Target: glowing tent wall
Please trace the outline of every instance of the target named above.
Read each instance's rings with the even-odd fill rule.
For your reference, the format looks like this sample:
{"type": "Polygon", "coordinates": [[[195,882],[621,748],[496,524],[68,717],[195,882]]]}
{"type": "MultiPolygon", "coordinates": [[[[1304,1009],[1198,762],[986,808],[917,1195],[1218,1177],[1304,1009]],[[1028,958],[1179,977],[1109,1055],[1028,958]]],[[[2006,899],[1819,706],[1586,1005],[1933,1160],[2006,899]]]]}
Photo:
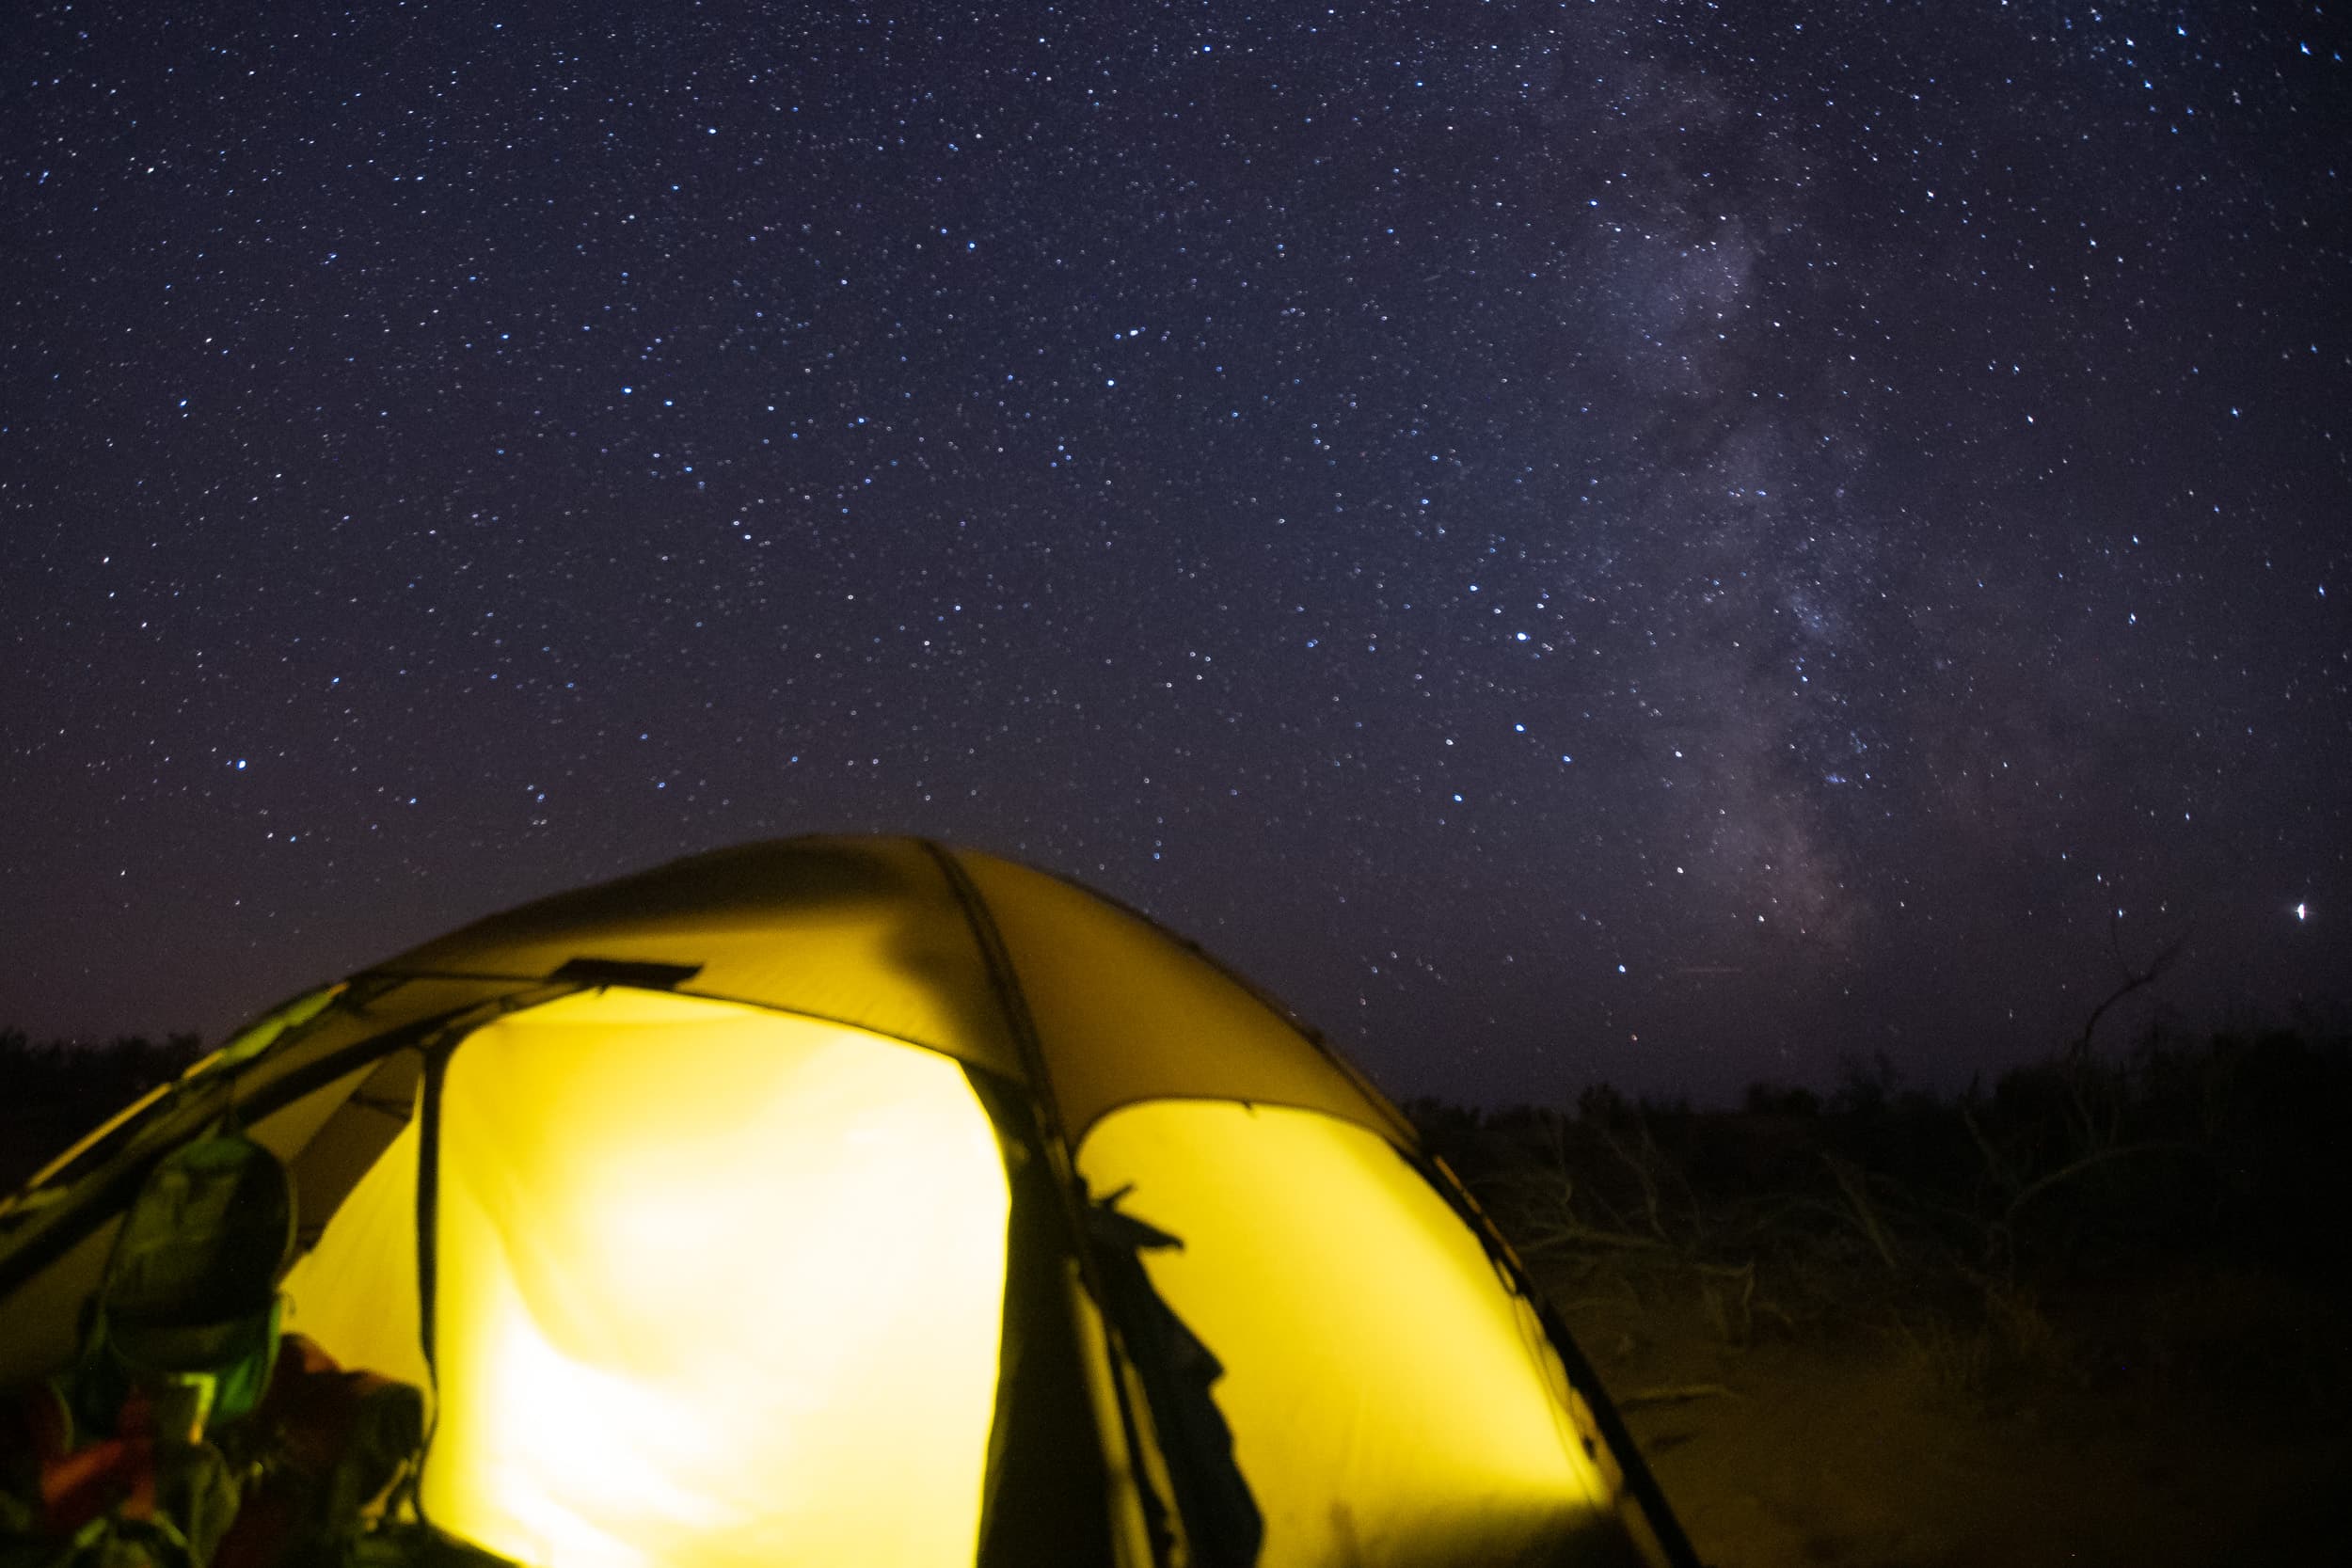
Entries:
{"type": "MultiPolygon", "coordinates": [[[[1008,1196],[995,1136],[957,1062],[827,1023],[688,998],[611,990],[517,1013],[469,1037],[452,1054],[441,1102],[436,1328],[438,1418],[422,1486],[429,1517],[501,1553],[546,1568],[970,1562],[995,1389],[1008,1196]]],[[[347,1362],[393,1371],[415,1360],[415,1227],[419,1123],[413,1123],[336,1214],[319,1246],[288,1279],[294,1324],[347,1362]]]]}
{"type": "Polygon", "coordinates": [[[1527,1303],[1508,1287],[1470,1230],[1393,1148],[1365,1129],[1311,1112],[1219,1101],[1161,1101],[1127,1107],[1105,1117],[1080,1146],[1078,1168],[1096,1196],[1126,1190],[1120,1210],[1180,1239],[1184,1246],[1143,1254],[1156,1290],[1225,1366],[1214,1395],[1233,1432],[1235,1454],[1266,1523],[1260,1568],[1558,1562],[1562,1544],[1613,1514],[1613,1481],[1585,1452],[1573,1425],[1565,1373],[1527,1303]]]}

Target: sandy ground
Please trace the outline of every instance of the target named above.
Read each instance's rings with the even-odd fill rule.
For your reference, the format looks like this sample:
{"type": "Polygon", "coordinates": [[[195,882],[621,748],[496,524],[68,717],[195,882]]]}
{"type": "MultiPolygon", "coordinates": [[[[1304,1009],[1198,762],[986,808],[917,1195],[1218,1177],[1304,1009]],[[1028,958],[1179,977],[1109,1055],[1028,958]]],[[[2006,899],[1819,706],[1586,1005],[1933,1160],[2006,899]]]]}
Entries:
{"type": "Polygon", "coordinates": [[[2191,1565],[2352,1564],[2352,1422],[2285,1395],[2286,1415],[2122,1364],[2104,1381],[2081,1374],[2010,1378],[1996,1397],[1953,1389],[1950,1368],[1899,1333],[1859,1329],[1833,1335],[1762,1336],[1748,1347],[1728,1347],[1694,1305],[1570,1303],[1560,1291],[1570,1326],[1600,1370],[1703,1560],[1718,1568],[2031,1568],[2041,1564],[2191,1565]]]}

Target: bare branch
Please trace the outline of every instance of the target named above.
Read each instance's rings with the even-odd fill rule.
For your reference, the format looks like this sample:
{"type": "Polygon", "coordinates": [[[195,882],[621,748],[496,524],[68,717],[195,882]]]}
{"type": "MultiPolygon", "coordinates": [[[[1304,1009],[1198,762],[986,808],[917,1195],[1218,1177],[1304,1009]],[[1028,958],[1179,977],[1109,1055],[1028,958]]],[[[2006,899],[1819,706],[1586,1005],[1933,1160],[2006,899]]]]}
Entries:
{"type": "Polygon", "coordinates": [[[2094,1166],[2120,1157],[2150,1153],[2173,1153],[2194,1158],[2203,1158],[2201,1151],[2185,1143],[2167,1141],[2117,1146],[2097,1150],[2039,1179],[2023,1189],[2010,1204],[2004,1217],[2004,1223],[2011,1221],[2029,1201],[2053,1187],[2094,1166]]]}
{"type": "Polygon", "coordinates": [[[2192,932],[2185,930],[2160,947],[2145,966],[2135,970],[2122,957],[2119,927],[2114,917],[2110,917],[2110,944],[2123,972],[2122,982],[2092,1009],[2078,1038],[2070,1046],[2067,1058],[2070,1066],[2078,1066],[2090,1058],[2094,1032],[2105,1015],[2117,1004],[2160,978],[2178,959],[2192,932]]]}

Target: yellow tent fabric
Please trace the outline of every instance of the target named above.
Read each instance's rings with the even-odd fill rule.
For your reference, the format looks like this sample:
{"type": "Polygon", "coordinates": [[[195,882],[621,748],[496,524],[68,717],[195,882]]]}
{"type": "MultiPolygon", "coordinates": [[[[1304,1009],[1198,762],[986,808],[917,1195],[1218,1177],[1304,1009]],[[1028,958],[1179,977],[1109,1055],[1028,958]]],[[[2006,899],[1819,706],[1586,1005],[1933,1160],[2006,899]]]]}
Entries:
{"type": "Polygon", "coordinates": [[[753,1564],[1259,1563],[1267,1568],[1689,1560],[1687,1548],[1573,1349],[1542,1321],[1518,1272],[1391,1108],[1278,1006],[1150,921],[1071,884],[993,857],[910,839],[818,839],[740,847],[496,915],[272,1013],[166,1093],[87,1140],[0,1208],[0,1380],[60,1367],[122,1208],[161,1152],[230,1116],[290,1164],[300,1201],[301,1258],[284,1282],[288,1323],[340,1359],[426,1388],[436,1412],[418,1499],[435,1526],[532,1568],[749,1568],[753,1564]],[[1160,1238],[1128,1256],[1111,1235],[1160,1238]]]}
{"type": "Polygon", "coordinates": [[[1156,1286],[1225,1365],[1216,1396],[1234,1430],[1238,1458],[1266,1514],[1263,1568],[1331,1563],[1469,1561],[1495,1564],[1560,1561],[1559,1544],[1610,1507],[1605,1479],[1577,1445],[1557,1357],[1475,1237],[1393,1148],[1362,1130],[1320,1115],[1218,1101],[1162,1101],[1130,1106],[1104,1119],[1080,1148],[1078,1168],[1096,1192],[1124,1192],[1120,1209],[1182,1240],[1183,1246],[1146,1255],[1156,1286]]]}
{"type": "Polygon", "coordinates": [[[518,1561],[604,1568],[674,1561],[723,1568],[844,1562],[946,1562],[972,1559],[994,1390],[1008,1196],[995,1134],[962,1074],[949,1059],[833,1024],[696,999],[615,989],[574,995],[486,1025],[451,1057],[440,1145],[439,1267],[453,1287],[437,1293],[437,1368],[424,1367],[415,1308],[416,1123],[381,1158],[287,1280],[288,1323],[338,1358],[437,1388],[440,1414],[421,1497],[430,1518],[518,1561]]]}

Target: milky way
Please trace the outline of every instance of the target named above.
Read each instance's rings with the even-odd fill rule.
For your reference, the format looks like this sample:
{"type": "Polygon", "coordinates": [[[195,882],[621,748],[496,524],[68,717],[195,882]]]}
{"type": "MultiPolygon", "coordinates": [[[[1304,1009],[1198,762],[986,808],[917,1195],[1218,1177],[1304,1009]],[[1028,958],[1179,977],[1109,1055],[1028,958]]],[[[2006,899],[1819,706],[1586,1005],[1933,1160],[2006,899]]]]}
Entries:
{"type": "Polygon", "coordinates": [[[2344,1018],[2352,764],[2352,191],[2346,28],[2315,6],[1708,5],[947,8],[387,8],[263,20],[120,6],[33,7],[0,43],[0,1016],[38,1034],[204,1029],[519,899],[739,839],[820,830],[918,831],[1074,874],[1191,933],[1325,1026],[1395,1089],[1495,1100],[1560,1096],[1589,1079],[1714,1097],[1882,1052],[1913,1080],[1945,1084],[2049,1050],[2124,973],[2185,936],[2184,958],[2147,996],[2183,1024],[2344,1018]]]}

